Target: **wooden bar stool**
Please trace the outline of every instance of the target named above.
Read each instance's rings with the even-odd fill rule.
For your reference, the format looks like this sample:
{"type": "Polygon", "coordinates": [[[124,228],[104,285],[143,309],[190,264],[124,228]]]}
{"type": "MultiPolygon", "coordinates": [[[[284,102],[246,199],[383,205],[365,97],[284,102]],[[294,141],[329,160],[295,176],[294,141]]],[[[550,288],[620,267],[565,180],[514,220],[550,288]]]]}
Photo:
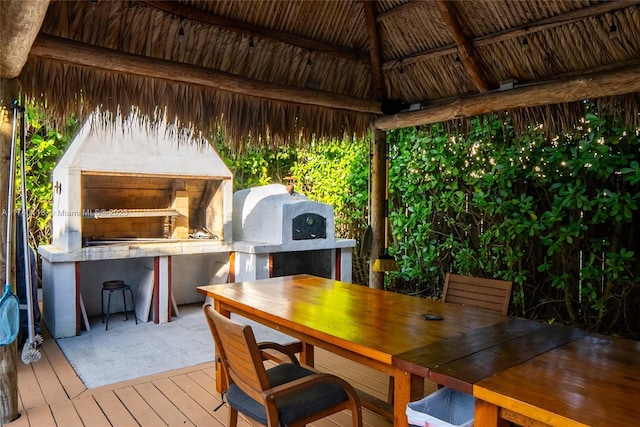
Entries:
{"type": "Polygon", "coordinates": [[[129,290],[132,306],[133,314],[136,324],[138,324],[135,312],[135,302],[133,293],[131,287],[122,280],[112,280],[103,282],[101,298],[102,323],[105,323],[104,304],[104,293],[109,291],[108,298],[106,320],[106,325],[105,330],[108,330],[108,327],[110,312],[111,294],[115,291],[122,291],[123,301],[124,304],[125,320],[128,320],[125,291],[129,290]]]}

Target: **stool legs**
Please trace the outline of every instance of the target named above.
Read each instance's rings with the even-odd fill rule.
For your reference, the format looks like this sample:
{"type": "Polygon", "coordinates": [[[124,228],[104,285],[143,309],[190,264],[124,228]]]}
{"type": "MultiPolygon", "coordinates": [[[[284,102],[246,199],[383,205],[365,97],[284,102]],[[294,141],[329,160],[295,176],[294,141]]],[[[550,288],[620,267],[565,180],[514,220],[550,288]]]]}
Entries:
{"type": "MultiPolygon", "coordinates": [[[[103,289],[101,296],[102,323],[105,323],[104,304],[104,292],[107,291],[109,292],[108,297],[106,319],[106,323],[105,330],[108,330],[109,319],[111,312],[110,313],[111,296],[113,292],[121,289],[103,289]]],[[[128,313],[127,306],[126,295],[125,291],[128,290],[130,294],[132,309],[136,325],[138,324],[137,319],[135,312],[135,301],[134,296],[132,290],[130,286],[127,285],[121,288],[123,297],[124,310],[125,314],[125,320],[128,320],[128,313]]]]}
{"type": "Polygon", "coordinates": [[[126,301],[125,290],[127,288],[123,288],[122,291],[123,299],[124,309],[125,317],[125,321],[128,320],[127,311],[126,301]]]}

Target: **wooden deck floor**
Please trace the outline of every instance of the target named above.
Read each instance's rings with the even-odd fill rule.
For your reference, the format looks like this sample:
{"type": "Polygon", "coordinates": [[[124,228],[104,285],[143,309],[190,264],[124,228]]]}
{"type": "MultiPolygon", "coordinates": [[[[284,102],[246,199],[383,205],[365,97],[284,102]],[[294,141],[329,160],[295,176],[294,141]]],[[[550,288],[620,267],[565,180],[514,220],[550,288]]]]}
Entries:
{"type": "MultiPolygon", "coordinates": [[[[87,426],[91,427],[114,426],[225,426],[227,418],[227,406],[213,412],[220,403],[220,396],[215,390],[215,368],[212,362],[91,389],[86,388],[51,337],[46,337],[41,347],[42,359],[28,366],[18,362],[19,402],[20,418],[6,425],[8,427],[44,427],[55,426],[64,427],[87,426]]],[[[387,376],[327,352],[316,349],[316,365],[319,369],[340,375],[362,390],[383,399],[387,390],[387,376]]],[[[312,424],[313,427],[330,427],[350,425],[350,413],[344,412],[312,424]]],[[[390,427],[392,423],[364,409],[364,425],[370,427],[390,427]]],[[[242,419],[238,425],[245,427],[251,425],[242,419]]],[[[427,392],[435,390],[427,384],[427,392]]]]}

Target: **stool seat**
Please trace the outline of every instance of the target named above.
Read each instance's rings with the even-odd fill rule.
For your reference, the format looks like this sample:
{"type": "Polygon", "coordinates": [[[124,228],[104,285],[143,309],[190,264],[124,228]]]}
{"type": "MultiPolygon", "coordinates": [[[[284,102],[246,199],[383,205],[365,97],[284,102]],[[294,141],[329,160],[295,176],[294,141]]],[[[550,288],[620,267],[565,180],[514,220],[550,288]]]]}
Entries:
{"type": "Polygon", "coordinates": [[[110,280],[112,281],[107,281],[103,282],[103,290],[117,290],[122,288],[125,287],[125,282],[122,280],[110,280]]]}
{"type": "Polygon", "coordinates": [[[101,299],[102,321],[105,324],[104,303],[104,293],[108,291],[108,298],[105,330],[108,330],[108,327],[110,314],[111,294],[115,291],[122,291],[123,303],[124,304],[125,320],[128,320],[127,309],[127,304],[125,291],[129,291],[132,306],[133,316],[137,325],[138,323],[135,311],[135,302],[133,292],[130,286],[126,284],[123,280],[111,280],[103,282],[101,299]]]}

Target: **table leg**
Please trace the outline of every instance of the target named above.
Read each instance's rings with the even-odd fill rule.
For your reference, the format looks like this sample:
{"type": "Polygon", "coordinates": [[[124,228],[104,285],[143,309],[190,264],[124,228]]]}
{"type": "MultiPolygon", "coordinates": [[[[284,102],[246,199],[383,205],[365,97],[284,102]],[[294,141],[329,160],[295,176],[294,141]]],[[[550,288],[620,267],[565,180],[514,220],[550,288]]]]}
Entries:
{"type": "Polygon", "coordinates": [[[314,352],[314,346],[308,343],[301,342],[301,346],[300,361],[301,363],[314,368],[315,359],[314,352]]]}
{"type": "Polygon", "coordinates": [[[408,427],[408,423],[406,415],[406,407],[409,402],[422,398],[424,393],[424,378],[396,368],[394,371],[394,421],[393,423],[394,427],[408,427]]]}
{"type": "Polygon", "coordinates": [[[504,420],[499,417],[499,407],[496,405],[477,398],[475,399],[474,416],[474,427],[506,427],[511,424],[505,420],[504,420]]]}

